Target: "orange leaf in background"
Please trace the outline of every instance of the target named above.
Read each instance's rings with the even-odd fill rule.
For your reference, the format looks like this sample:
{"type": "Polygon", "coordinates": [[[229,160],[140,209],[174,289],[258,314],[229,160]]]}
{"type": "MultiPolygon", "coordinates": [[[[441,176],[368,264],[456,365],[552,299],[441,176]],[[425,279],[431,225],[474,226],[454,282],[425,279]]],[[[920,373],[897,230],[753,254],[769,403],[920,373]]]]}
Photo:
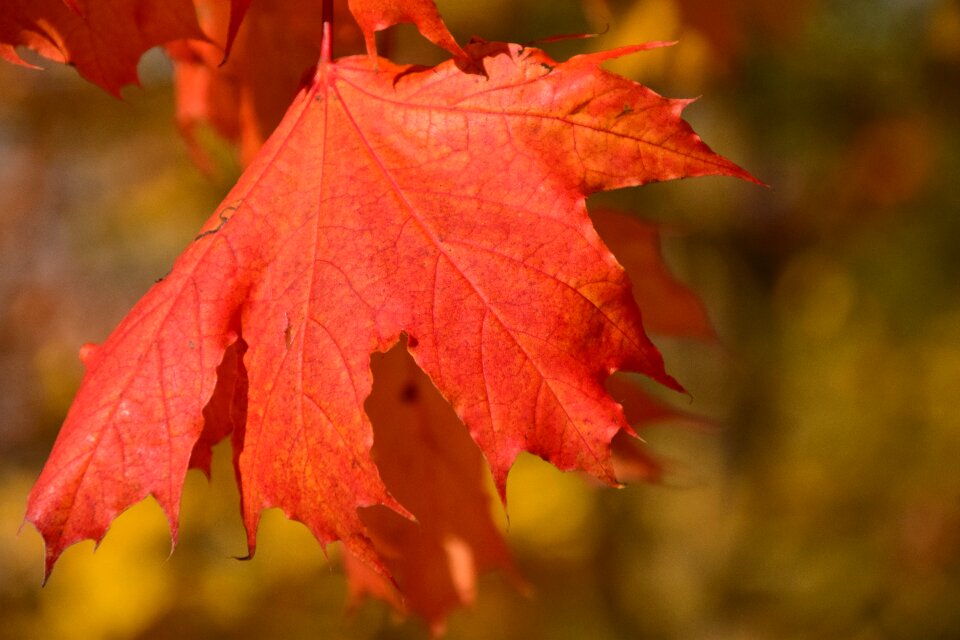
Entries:
{"type": "Polygon", "coordinates": [[[360,516],[400,590],[402,599],[388,580],[347,555],[346,565],[352,601],[369,594],[388,601],[400,610],[415,612],[428,622],[435,634],[441,632],[450,609],[473,602],[478,574],[498,567],[513,573],[512,562],[505,541],[491,517],[491,497],[484,484],[485,462],[464,426],[427,377],[398,345],[385,354],[375,354],[372,364],[374,379],[373,391],[365,406],[375,429],[373,455],[388,490],[417,518],[415,523],[381,506],[364,510],[360,516]]]}
{"type": "MultiPolygon", "coordinates": [[[[628,214],[607,209],[590,212],[597,232],[623,265],[633,285],[633,292],[644,315],[644,326],[652,332],[670,337],[693,338],[714,341],[716,336],[701,300],[692,290],[674,278],[660,251],[660,227],[628,214]]],[[[708,424],[707,420],[699,416],[678,410],[656,398],[640,386],[639,382],[625,375],[613,375],[606,381],[606,387],[614,399],[621,404],[628,423],[635,428],[645,427],[656,423],[682,421],[698,424],[708,424]]],[[[622,431],[612,441],[613,460],[617,478],[622,481],[661,482],[665,471],[663,464],[652,454],[640,439],[622,431]]]]}
{"type": "MultiPolygon", "coordinates": [[[[194,446],[188,467],[200,469],[209,479],[211,472],[212,447],[231,434],[241,443],[246,421],[248,382],[242,359],[247,345],[239,339],[227,348],[222,361],[217,370],[217,384],[210,400],[203,409],[204,426],[199,438],[194,446]]],[[[239,448],[235,448],[235,452],[239,453],[239,448]]]]}
{"type": "Polygon", "coordinates": [[[413,23],[423,36],[438,46],[448,51],[456,57],[462,59],[468,56],[457,43],[445,25],[433,0],[348,0],[349,8],[364,34],[367,50],[372,60],[377,61],[376,32],[401,23],[413,23]]]}
{"type": "Polygon", "coordinates": [[[384,486],[370,453],[374,437],[363,404],[371,391],[370,353],[388,350],[406,332],[409,350],[466,425],[488,461],[502,495],[510,466],[521,450],[538,454],[562,469],[579,469],[615,483],[609,441],[629,424],[602,384],[615,369],[634,370],[679,389],[665,372],[660,354],[646,336],[625,274],[594,231],[586,212],[585,197],[597,191],[695,175],[751,176],[711,151],[679,116],[687,101],[665,99],[647,88],[599,69],[603,61],[656,45],[638,46],[556,62],[537,49],[495,43],[471,44],[471,58],[484,64],[486,75],[463,73],[453,61],[425,70],[355,57],[321,65],[266,145],[166,278],[154,286],[87,362],[87,373],[43,472],[30,495],[27,516],[46,540],[47,572],[66,547],[82,539],[100,540],[119,511],[152,494],[167,515],[175,541],[184,475],[204,430],[203,408],[224,393],[247,405],[229,415],[246,415],[244,430],[234,432],[243,516],[252,555],[261,511],[274,506],[307,526],[322,544],[339,539],[366,564],[386,571],[357,508],[381,504],[407,514],[384,486]],[[218,382],[217,373],[231,370],[224,352],[243,339],[242,368],[218,382]],[[246,371],[247,394],[234,393],[246,371]]]}
{"type": "MultiPolygon", "coordinates": [[[[244,0],[196,0],[202,28],[215,42],[224,43],[224,47],[201,41],[182,41],[168,45],[167,50],[174,62],[176,97],[176,119],[198,165],[209,173],[211,166],[197,139],[196,132],[199,125],[207,123],[226,140],[239,143],[241,164],[247,165],[280,121],[301,86],[304,74],[319,59],[322,24],[319,2],[293,3],[286,0],[258,0],[246,9],[244,0]],[[232,49],[224,62],[224,51],[228,46],[232,49]]],[[[335,11],[345,19],[337,21],[334,31],[334,49],[342,53],[357,53],[361,51],[363,39],[359,29],[347,16],[346,0],[336,0],[335,11]]]]}
{"type": "Polygon", "coordinates": [[[657,226],[639,221],[635,216],[610,210],[599,210],[591,213],[594,225],[601,237],[621,262],[633,282],[634,295],[644,315],[644,324],[647,330],[665,336],[691,338],[712,341],[717,338],[700,297],[673,277],[664,261],[660,249],[660,232],[657,226]]]}
{"type": "Polygon", "coordinates": [[[203,39],[191,0],[72,0],[69,4],[62,0],[4,0],[0,5],[0,56],[12,62],[23,63],[14,48],[18,46],[25,46],[54,61],[74,65],[82,76],[116,96],[124,85],[138,83],[136,65],[145,51],[159,44],[183,38],[203,39]]]}

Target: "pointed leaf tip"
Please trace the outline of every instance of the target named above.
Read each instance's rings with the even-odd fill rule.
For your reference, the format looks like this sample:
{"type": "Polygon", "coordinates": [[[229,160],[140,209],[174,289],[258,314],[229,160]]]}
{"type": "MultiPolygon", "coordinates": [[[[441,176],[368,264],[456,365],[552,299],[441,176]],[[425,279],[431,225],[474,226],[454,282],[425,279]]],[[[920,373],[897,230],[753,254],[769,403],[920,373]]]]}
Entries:
{"type": "Polygon", "coordinates": [[[651,41],[649,42],[632,45],[626,45],[612,49],[578,55],[571,58],[570,62],[578,61],[587,62],[595,65],[599,65],[605,62],[636,53],[661,48],[673,46],[678,42],[674,41],[651,41]]]}
{"type": "Polygon", "coordinates": [[[235,40],[246,15],[250,7],[252,0],[231,0],[230,5],[230,14],[227,33],[221,65],[225,64],[230,55],[235,40]]]}

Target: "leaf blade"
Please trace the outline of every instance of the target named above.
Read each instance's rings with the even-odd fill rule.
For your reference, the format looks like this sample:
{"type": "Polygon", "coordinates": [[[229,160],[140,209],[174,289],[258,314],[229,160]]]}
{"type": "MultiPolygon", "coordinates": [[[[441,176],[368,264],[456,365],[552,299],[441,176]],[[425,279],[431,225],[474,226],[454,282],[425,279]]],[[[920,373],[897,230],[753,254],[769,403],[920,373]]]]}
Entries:
{"type": "Polygon", "coordinates": [[[369,565],[385,572],[356,508],[380,504],[406,513],[386,490],[371,456],[372,430],[362,404],[371,391],[370,353],[389,349],[406,332],[410,351],[467,426],[491,466],[499,491],[504,495],[507,472],[520,450],[536,453],[563,469],[580,469],[615,484],[609,442],[629,425],[602,383],[615,369],[635,370],[678,389],[646,334],[628,279],[591,224],[584,205],[587,193],[687,175],[749,175],[712,152],[679,117],[684,105],[600,69],[601,54],[558,63],[541,52],[516,45],[475,44],[470,54],[485,64],[486,75],[463,73],[452,60],[428,71],[386,63],[376,72],[360,57],[321,65],[241,180],[164,280],[148,293],[89,363],[88,374],[47,467],[31,495],[27,519],[36,524],[48,545],[48,569],[66,546],[84,537],[101,538],[116,512],[151,493],[159,498],[176,536],[178,495],[194,449],[203,436],[203,411],[212,397],[224,351],[242,337],[248,388],[243,433],[234,432],[243,515],[252,554],[261,510],[276,506],[307,525],[322,544],[339,538],[369,565]],[[141,463],[125,470],[122,441],[98,453],[77,443],[115,432],[133,438],[133,423],[83,409],[135,401],[149,427],[143,457],[167,455],[167,466],[141,463]],[[76,450],[97,463],[94,481],[75,466],[56,471],[76,450]],[[105,508],[91,499],[109,474],[119,479],[105,508]],[[132,357],[154,366],[147,374],[125,363],[132,357]],[[635,109],[626,115],[610,108],[627,98],[635,109]],[[86,492],[79,504],[68,491],[74,484],[86,492]]]}

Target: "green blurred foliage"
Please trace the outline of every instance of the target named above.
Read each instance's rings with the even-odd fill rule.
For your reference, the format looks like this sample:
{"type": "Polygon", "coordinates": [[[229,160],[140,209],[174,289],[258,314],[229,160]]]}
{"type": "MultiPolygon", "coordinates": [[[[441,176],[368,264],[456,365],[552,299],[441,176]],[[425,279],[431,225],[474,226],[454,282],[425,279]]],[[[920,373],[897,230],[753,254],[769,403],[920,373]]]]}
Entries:
{"type": "MultiPolygon", "coordinates": [[[[525,456],[510,477],[508,537],[531,593],[496,575],[483,577],[476,606],[452,616],[449,638],[955,638],[960,636],[960,308],[960,4],[954,0],[793,0],[772,13],[751,0],[563,0],[438,2],[455,35],[527,42],[559,33],[603,32],[602,37],[548,45],[557,56],[651,39],[680,41],[677,45],[611,65],[670,96],[705,95],[686,115],[710,144],[772,185],[767,190],[719,178],[658,185],[595,198],[597,203],[624,207],[678,229],[665,248],[676,271],[704,296],[723,341],[721,347],[659,339],[672,372],[689,388],[693,400],[671,399],[716,421],[716,431],[664,424],[643,433],[669,466],[666,484],[609,490],[525,456]]],[[[324,554],[303,527],[267,513],[256,560],[236,562],[245,549],[227,452],[219,451],[211,484],[194,472],[187,480],[180,545],[172,556],[163,515],[149,500],[121,516],[95,555],[89,542],[67,551],[44,590],[40,538],[29,528],[18,534],[26,493],[42,465],[82,372],[75,354],[82,342],[101,340],[141,293],[166,270],[237,175],[230,162],[216,182],[193,169],[172,122],[169,64],[153,53],[141,65],[145,88],[128,90],[120,103],[60,67],[40,72],[0,65],[0,518],[0,638],[424,638],[427,630],[371,601],[344,617],[345,588],[335,544],[324,554]]],[[[428,63],[440,55],[402,27],[390,36],[398,58],[428,63]]]]}

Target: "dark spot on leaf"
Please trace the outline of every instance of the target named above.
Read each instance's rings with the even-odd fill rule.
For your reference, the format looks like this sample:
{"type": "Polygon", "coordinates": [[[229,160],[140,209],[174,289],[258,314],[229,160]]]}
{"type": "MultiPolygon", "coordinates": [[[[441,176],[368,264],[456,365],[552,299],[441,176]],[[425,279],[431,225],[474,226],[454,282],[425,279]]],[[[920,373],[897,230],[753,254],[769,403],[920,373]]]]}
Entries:
{"type": "Polygon", "coordinates": [[[284,330],[284,340],[286,349],[288,350],[291,348],[293,340],[292,331],[292,326],[288,316],[286,326],[284,330]]]}
{"type": "Polygon", "coordinates": [[[401,389],[400,396],[401,402],[406,403],[412,403],[418,400],[419,396],[419,390],[417,386],[414,382],[409,382],[401,389]]]}

